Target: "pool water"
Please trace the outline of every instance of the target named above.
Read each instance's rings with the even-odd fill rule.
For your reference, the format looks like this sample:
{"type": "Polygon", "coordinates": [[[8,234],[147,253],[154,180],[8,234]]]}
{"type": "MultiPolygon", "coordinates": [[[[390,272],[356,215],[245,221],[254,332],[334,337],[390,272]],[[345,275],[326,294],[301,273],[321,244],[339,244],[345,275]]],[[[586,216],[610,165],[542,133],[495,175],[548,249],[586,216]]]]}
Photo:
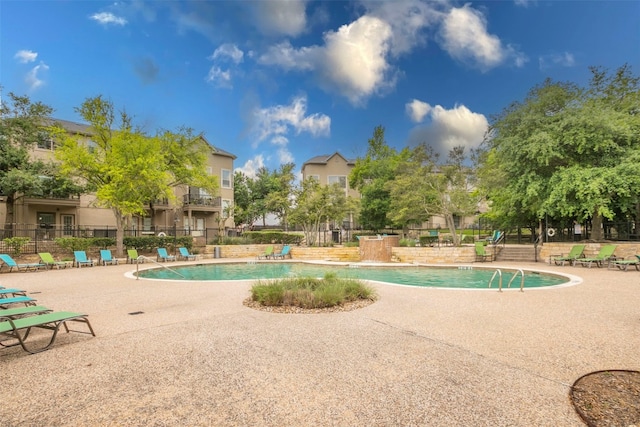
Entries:
{"type": "MultiPolygon", "coordinates": [[[[496,269],[475,268],[471,266],[449,267],[402,267],[342,266],[296,263],[231,263],[227,264],[205,264],[171,267],[171,270],[163,268],[156,268],[140,271],[139,278],[174,280],[217,280],[221,281],[238,280],[253,280],[292,277],[322,277],[330,271],[339,277],[369,280],[394,284],[423,287],[460,288],[486,288],[495,273],[496,269]]],[[[524,272],[525,278],[524,284],[526,288],[555,286],[569,281],[566,277],[548,274],[541,274],[534,272],[524,272]]],[[[521,278],[517,270],[502,270],[503,289],[507,287],[514,275],[518,274],[511,284],[511,288],[520,288],[521,278]]],[[[499,281],[497,274],[492,283],[492,288],[497,289],[499,281]]]]}

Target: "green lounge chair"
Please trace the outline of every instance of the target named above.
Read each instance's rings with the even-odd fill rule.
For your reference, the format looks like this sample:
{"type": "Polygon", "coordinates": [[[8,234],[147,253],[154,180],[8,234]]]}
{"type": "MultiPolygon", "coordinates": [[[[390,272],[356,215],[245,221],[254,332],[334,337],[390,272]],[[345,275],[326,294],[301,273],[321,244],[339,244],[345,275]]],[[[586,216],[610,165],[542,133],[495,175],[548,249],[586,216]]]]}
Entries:
{"type": "Polygon", "coordinates": [[[0,316],[14,319],[31,315],[51,312],[54,311],[43,306],[24,306],[26,307],[21,307],[5,309],[0,311],[0,316]]]}
{"type": "Polygon", "coordinates": [[[476,261],[481,261],[483,262],[487,260],[487,257],[490,261],[494,260],[492,258],[492,254],[486,251],[486,248],[484,242],[480,241],[475,243],[476,261]]]}
{"type": "Polygon", "coordinates": [[[107,250],[100,250],[100,261],[103,266],[105,266],[109,264],[113,265],[117,265],[118,264],[118,260],[112,257],[112,254],[110,250],[106,249],[107,250]]]}
{"type": "Polygon", "coordinates": [[[35,271],[46,265],[39,263],[17,264],[13,258],[7,254],[0,254],[0,260],[4,263],[0,265],[0,271],[4,265],[9,266],[9,272],[11,272],[15,267],[17,271],[35,271]]]}
{"type": "Polygon", "coordinates": [[[179,250],[178,259],[189,260],[196,260],[197,256],[194,254],[189,253],[188,249],[185,247],[179,247],[178,250],[179,250]]]}
{"type": "Polygon", "coordinates": [[[54,342],[61,326],[64,326],[67,333],[72,331],[76,332],[90,334],[95,337],[95,333],[86,315],[72,312],[50,312],[52,313],[41,314],[14,319],[0,315],[0,336],[7,336],[0,341],[1,347],[11,347],[19,345],[26,351],[32,354],[47,350],[54,342]],[[52,335],[49,341],[45,346],[35,349],[27,347],[26,341],[32,329],[45,329],[53,331],[52,335]],[[87,327],[89,332],[69,329],[67,322],[77,322],[84,323],[87,327]],[[7,339],[17,340],[17,343],[7,344],[7,339]]]}
{"type": "Polygon", "coordinates": [[[287,257],[291,258],[290,247],[289,245],[284,245],[281,251],[272,255],[272,258],[275,259],[280,258],[278,259],[283,259],[287,257]]]}
{"type": "Polygon", "coordinates": [[[139,256],[138,251],[135,249],[128,249],[127,252],[127,263],[132,263],[130,264],[137,263],[144,263],[145,259],[144,258],[139,256]]]}
{"type": "Polygon", "coordinates": [[[560,256],[552,256],[552,260],[556,265],[560,265],[564,266],[565,262],[569,262],[569,265],[573,265],[578,258],[582,257],[583,252],[586,245],[582,244],[574,245],[566,256],[558,255],[560,256]]]}
{"type": "Polygon", "coordinates": [[[161,262],[171,261],[175,261],[175,256],[169,255],[167,252],[166,248],[157,248],[157,261],[163,261],[161,262]]]}
{"type": "Polygon", "coordinates": [[[599,253],[595,257],[585,258],[576,259],[574,263],[580,263],[584,267],[590,268],[595,263],[597,267],[602,267],[602,265],[612,257],[617,245],[603,245],[600,249],[599,253]]]}
{"type": "Polygon", "coordinates": [[[38,254],[40,257],[43,263],[47,269],[58,268],[56,269],[65,268],[71,265],[71,263],[63,261],[55,261],[55,260],[52,255],[48,252],[43,252],[45,253],[40,253],[38,254]]]}
{"type": "Polygon", "coordinates": [[[36,300],[30,297],[26,296],[16,296],[18,297],[6,298],[0,298],[0,309],[6,309],[10,306],[16,304],[23,304],[26,306],[35,305],[36,300]]]}
{"type": "Polygon", "coordinates": [[[268,259],[272,257],[273,255],[274,247],[272,246],[268,246],[263,253],[257,256],[258,259],[268,259]]]}
{"type": "Polygon", "coordinates": [[[89,266],[94,267],[95,263],[93,259],[88,259],[85,251],[74,251],[74,254],[75,262],[78,268],[80,268],[83,266],[89,266]]]}
{"type": "Polygon", "coordinates": [[[611,265],[612,265],[623,271],[627,271],[627,270],[629,266],[633,266],[637,269],[636,270],[640,271],[640,255],[635,255],[635,258],[631,259],[623,260],[615,260],[611,261],[611,265]]]}

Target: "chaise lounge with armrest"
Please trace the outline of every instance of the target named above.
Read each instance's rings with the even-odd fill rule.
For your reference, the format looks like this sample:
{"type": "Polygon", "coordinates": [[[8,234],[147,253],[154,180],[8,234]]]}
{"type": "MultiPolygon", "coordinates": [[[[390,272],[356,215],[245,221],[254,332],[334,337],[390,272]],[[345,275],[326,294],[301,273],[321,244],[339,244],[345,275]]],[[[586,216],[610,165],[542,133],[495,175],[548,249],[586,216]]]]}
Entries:
{"type": "Polygon", "coordinates": [[[19,345],[26,351],[32,354],[47,350],[54,342],[61,326],[64,326],[66,332],[75,332],[88,334],[96,336],[86,314],[70,312],[53,312],[18,318],[4,317],[0,311],[0,346],[5,347],[11,347],[19,345]],[[26,342],[32,330],[33,329],[44,329],[53,331],[52,335],[49,341],[45,346],[34,349],[27,346],[26,342]],[[75,322],[84,323],[87,327],[88,331],[73,330],[68,328],[67,322],[75,322]],[[8,340],[16,340],[17,342],[8,344],[5,342],[8,340]]]}
{"type": "Polygon", "coordinates": [[[119,264],[117,259],[112,257],[112,255],[111,250],[105,249],[101,250],[100,251],[100,263],[104,266],[108,265],[107,264],[115,265],[119,264]]]}
{"type": "Polygon", "coordinates": [[[74,251],[74,254],[75,262],[78,268],[80,268],[83,266],[89,266],[94,267],[95,263],[93,259],[88,259],[87,256],[86,252],[82,250],[78,250],[80,251],[74,251]]]}
{"type": "Polygon", "coordinates": [[[265,251],[257,256],[258,259],[268,259],[272,257],[273,255],[274,247],[270,245],[265,248],[265,251]]]}
{"type": "Polygon", "coordinates": [[[169,255],[167,252],[166,248],[157,248],[157,261],[163,261],[161,262],[171,261],[175,261],[175,256],[169,255]]]}
{"type": "Polygon", "coordinates": [[[179,247],[178,259],[189,260],[196,260],[197,256],[194,254],[189,253],[188,249],[185,247],[179,247]]]}
{"type": "Polygon", "coordinates": [[[6,298],[0,298],[0,313],[2,313],[1,309],[5,309],[12,305],[17,304],[24,304],[25,306],[34,305],[36,300],[34,298],[27,296],[16,296],[18,297],[6,298]]]}
{"type": "Polygon", "coordinates": [[[287,257],[291,258],[290,247],[289,245],[284,245],[281,251],[277,253],[274,253],[272,256],[273,259],[283,259],[287,257]]]}
{"type": "Polygon", "coordinates": [[[635,258],[622,260],[623,259],[617,260],[612,260],[610,264],[612,266],[614,266],[621,270],[626,271],[628,271],[627,270],[629,266],[633,266],[637,269],[636,270],[640,271],[640,255],[636,255],[633,257],[635,258]]]}
{"type": "Polygon", "coordinates": [[[144,257],[141,258],[139,254],[138,253],[137,249],[128,249],[127,252],[127,263],[132,263],[130,264],[137,263],[144,263],[145,261],[144,257]]]}
{"type": "Polygon", "coordinates": [[[43,252],[38,254],[46,268],[51,269],[55,267],[56,269],[65,268],[72,265],[72,262],[62,261],[55,261],[51,253],[47,252],[43,252]]]}
{"type": "Polygon", "coordinates": [[[586,245],[582,244],[574,245],[566,256],[560,255],[552,255],[551,260],[556,264],[554,265],[559,265],[564,266],[565,262],[568,262],[569,265],[573,265],[577,259],[581,258],[583,254],[584,249],[586,245]]]}
{"type": "Polygon", "coordinates": [[[590,268],[595,263],[596,267],[600,267],[612,257],[617,246],[618,245],[603,245],[600,249],[599,253],[595,257],[581,258],[575,260],[574,264],[579,263],[584,267],[590,268]]]}
{"type": "Polygon", "coordinates": [[[18,264],[10,255],[6,254],[0,254],[0,260],[4,264],[0,264],[0,271],[5,265],[9,267],[9,272],[11,272],[14,268],[18,271],[35,271],[42,267],[45,267],[45,265],[41,263],[36,263],[18,264]]]}

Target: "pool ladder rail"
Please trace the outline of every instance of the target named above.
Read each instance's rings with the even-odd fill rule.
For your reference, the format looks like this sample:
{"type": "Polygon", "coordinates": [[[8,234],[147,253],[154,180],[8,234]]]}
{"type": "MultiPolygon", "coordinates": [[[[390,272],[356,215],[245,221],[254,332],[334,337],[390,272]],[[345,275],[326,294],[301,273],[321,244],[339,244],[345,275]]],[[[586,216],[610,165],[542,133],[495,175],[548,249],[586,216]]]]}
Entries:
{"type": "MultiPolygon", "coordinates": [[[[524,282],[525,278],[524,273],[522,269],[518,269],[511,278],[506,288],[510,288],[512,283],[519,274],[521,276],[520,291],[524,293],[524,282]]],[[[496,276],[500,277],[499,278],[498,285],[498,291],[502,293],[502,285],[503,281],[501,269],[496,269],[496,270],[489,281],[488,287],[491,288],[492,283],[496,276]]]]}
{"type": "Polygon", "coordinates": [[[136,259],[136,280],[140,279],[139,278],[139,268],[140,260],[147,261],[154,263],[172,272],[185,279],[186,279],[186,277],[180,273],[173,269],[149,257],[148,257],[141,255],[136,259]]]}

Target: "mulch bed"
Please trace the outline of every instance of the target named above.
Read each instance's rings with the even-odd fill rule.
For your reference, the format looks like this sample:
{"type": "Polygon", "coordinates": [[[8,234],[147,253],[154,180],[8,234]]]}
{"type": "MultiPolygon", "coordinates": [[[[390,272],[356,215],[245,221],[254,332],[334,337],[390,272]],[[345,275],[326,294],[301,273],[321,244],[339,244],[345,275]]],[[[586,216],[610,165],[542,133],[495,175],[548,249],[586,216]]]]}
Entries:
{"type": "Polygon", "coordinates": [[[640,426],[640,372],[628,370],[609,370],[589,373],[576,380],[571,390],[570,395],[573,404],[577,412],[586,424],[591,427],[609,426],[622,427],[640,426]]]}

